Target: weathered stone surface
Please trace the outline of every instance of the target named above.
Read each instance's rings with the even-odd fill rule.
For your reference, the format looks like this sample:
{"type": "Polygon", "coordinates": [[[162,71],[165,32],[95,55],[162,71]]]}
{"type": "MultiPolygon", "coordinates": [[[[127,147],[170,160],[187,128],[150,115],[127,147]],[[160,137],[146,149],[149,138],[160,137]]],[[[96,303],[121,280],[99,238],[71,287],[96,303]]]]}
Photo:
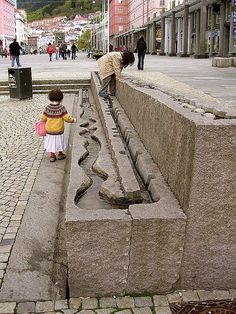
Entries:
{"type": "Polygon", "coordinates": [[[213,300],[215,299],[215,297],[212,291],[202,290],[196,290],[197,293],[199,297],[200,301],[213,300]]]}
{"type": "Polygon", "coordinates": [[[229,299],[231,298],[230,294],[228,290],[213,290],[213,293],[216,300],[220,300],[229,299]]]}
{"type": "Polygon", "coordinates": [[[152,293],[157,292],[165,292],[171,290],[173,284],[179,279],[179,272],[183,249],[183,245],[185,228],[185,222],[186,218],[177,203],[173,204],[165,200],[161,200],[154,204],[130,205],[129,210],[133,220],[132,229],[132,236],[130,256],[130,261],[127,288],[127,293],[144,293],[148,291],[152,293]]]}
{"type": "Polygon", "coordinates": [[[150,307],[141,307],[139,308],[133,308],[132,310],[134,314],[152,314],[152,311],[150,307]]]}
{"type": "Polygon", "coordinates": [[[148,296],[144,297],[146,296],[142,297],[134,297],[135,306],[138,307],[148,307],[153,306],[152,298],[148,296]]]}
{"type": "Polygon", "coordinates": [[[82,303],[80,298],[70,298],[69,303],[70,310],[71,309],[77,309],[77,310],[81,307],[82,303]]]}
{"type": "Polygon", "coordinates": [[[116,307],[116,299],[112,297],[103,297],[99,299],[99,304],[100,308],[112,308],[116,307]]]}
{"type": "Polygon", "coordinates": [[[229,291],[231,298],[236,299],[236,289],[230,289],[229,291]]]}
{"type": "Polygon", "coordinates": [[[68,256],[69,278],[70,293],[73,298],[79,295],[86,296],[97,296],[122,294],[125,289],[127,273],[129,261],[129,256],[131,224],[131,219],[124,211],[118,210],[92,210],[88,211],[80,210],[76,207],[67,208],[66,224],[67,234],[67,250],[68,256]]]}
{"type": "Polygon", "coordinates": [[[45,312],[54,311],[54,303],[51,301],[46,301],[42,302],[38,301],[37,303],[36,301],[36,306],[35,311],[36,313],[45,312]]]}
{"type": "Polygon", "coordinates": [[[137,169],[146,187],[147,186],[148,186],[150,182],[150,180],[155,178],[155,174],[157,171],[157,167],[154,163],[150,155],[146,154],[142,154],[138,156],[136,161],[135,166],[137,169]]]}
{"type": "Polygon", "coordinates": [[[153,298],[154,305],[155,307],[164,306],[168,306],[169,303],[168,300],[167,296],[163,295],[154,295],[153,298]]]}
{"type": "Polygon", "coordinates": [[[215,67],[224,68],[229,67],[233,65],[233,61],[232,58],[231,58],[216,57],[212,59],[212,66],[215,67]]]}
{"type": "Polygon", "coordinates": [[[182,293],[178,292],[173,292],[175,293],[167,294],[167,298],[169,303],[174,303],[181,302],[182,300],[182,293]]]}
{"type": "Polygon", "coordinates": [[[96,312],[92,310],[83,310],[78,312],[81,314],[93,314],[96,312]]]}
{"type": "Polygon", "coordinates": [[[119,297],[116,299],[117,303],[117,307],[122,309],[123,308],[133,308],[135,307],[134,298],[129,296],[125,296],[123,297],[119,297]]]}
{"type": "Polygon", "coordinates": [[[199,299],[198,295],[196,291],[191,291],[191,290],[189,291],[183,291],[182,294],[182,298],[184,302],[194,301],[198,301],[199,299]]]}
{"type": "Polygon", "coordinates": [[[14,313],[15,308],[16,306],[16,302],[6,302],[4,303],[0,303],[0,313],[8,314],[9,313],[14,313]]]}
{"type": "Polygon", "coordinates": [[[167,307],[155,307],[155,310],[156,314],[171,314],[171,311],[169,306],[165,306],[167,307]]]}
{"type": "Polygon", "coordinates": [[[98,314],[109,314],[114,312],[118,309],[114,308],[106,308],[102,309],[97,309],[94,311],[98,314]]]}
{"type": "MultiPolygon", "coordinates": [[[[213,287],[222,289],[236,288],[234,277],[236,258],[234,251],[234,244],[236,240],[236,231],[233,227],[236,223],[235,198],[235,185],[236,179],[235,160],[236,126],[235,119],[209,119],[177,105],[171,97],[158,91],[148,90],[123,81],[119,81],[117,95],[118,99],[146,148],[158,166],[164,178],[180,204],[187,216],[187,224],[184,251],[177,289],[195,289],[202,288],[209,289],[213,287]],[[203,238],[207,244],[207,251],[202,243],[203,238]]],[[[206,106],[214,108],[211,112],[218,117],[225,117],[229,112],[230,107],[218,101],[213,105],[213,99],[201,96],[199,98],[202,104],[206,101],[206,106]]]]}
{"type": "Polygon", "coordinates": [[[117,313],[121,314],[132,314],[132,311],[128,309],[124,310],[122,310],[117,313]]]}
{"type": "Polygon", "coordinates": [[[34,313],[35,309],[35,303],[33,302],[20,302],[22,303],[18,303],[17,306],[17,313],[34,313]]]}
{"type": "Polygon", "coordinates": [[[61,310],[68,309],[68,301],[66,300],[56,300],[55,305],[55,310],[61,310]]]}
{"type": "Polygon", "coordinates": [[[96,309],[98,306],[98,299],[96,298],[82,298],[82,307],[83,311],[85,309],[96,309]]]}

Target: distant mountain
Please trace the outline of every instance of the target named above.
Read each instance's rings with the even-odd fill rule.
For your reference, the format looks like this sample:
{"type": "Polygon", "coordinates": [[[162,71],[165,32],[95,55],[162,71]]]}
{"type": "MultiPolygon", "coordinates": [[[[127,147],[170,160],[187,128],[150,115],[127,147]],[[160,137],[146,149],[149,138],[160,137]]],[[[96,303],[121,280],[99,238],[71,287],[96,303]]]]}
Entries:
{"type": "Polygon", "coordinates": [[[65,0],[17,0],[17,8],[22,8],[26,9],[27,12],[32,12],[45,6],[45,5],[49,5],[58,6],[63,5],[65,2],[65,0]]]}
{"type": "Polygon", "coordinates": [[[68,17],[75,16],[77,13],[82,15],[94,12],[101,10],[101,0],[94,0],[96,1],[88,0],[17,0],[17,8],[22,8],[26,9],[28,17],[28,22],[35,20],[39,20],[45,18],[62,15],[68,17]]]}

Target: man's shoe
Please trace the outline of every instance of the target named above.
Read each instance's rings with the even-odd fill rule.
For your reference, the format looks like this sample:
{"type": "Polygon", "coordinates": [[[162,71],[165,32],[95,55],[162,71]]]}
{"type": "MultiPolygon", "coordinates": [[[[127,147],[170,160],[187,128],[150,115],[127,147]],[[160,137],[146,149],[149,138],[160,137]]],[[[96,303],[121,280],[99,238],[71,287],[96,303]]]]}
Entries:
{"type": "Polygon", "coordinates": [[[108,98],[108,96],[107,92],[100,91],[99,94],[99,96],[104,98],[108,98]]]}
{"type": "Polygon", "coordinates": [[[50,162],[55,162],[56,160],[56,156],[52,156],[54,157],[50,157],[50,162]]]}
{"type": "Polygon", "coordinates": [[[65,154],[61,154],[59,155],[58,156],[58,160],[62,160],[66,158],[66,155],[65,154]]]}

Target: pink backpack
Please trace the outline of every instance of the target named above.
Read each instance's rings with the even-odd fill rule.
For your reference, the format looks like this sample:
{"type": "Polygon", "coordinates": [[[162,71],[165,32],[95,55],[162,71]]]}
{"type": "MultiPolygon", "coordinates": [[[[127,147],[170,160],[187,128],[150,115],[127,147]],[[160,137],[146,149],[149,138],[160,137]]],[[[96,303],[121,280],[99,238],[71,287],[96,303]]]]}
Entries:
{"type": "Polygon", "coordinates": [[[46,131],[45,126],[46,122],[42,121],[37,121],[39,122],[35,122],[35,129],[38,136],[46,136],[46,131]]]}

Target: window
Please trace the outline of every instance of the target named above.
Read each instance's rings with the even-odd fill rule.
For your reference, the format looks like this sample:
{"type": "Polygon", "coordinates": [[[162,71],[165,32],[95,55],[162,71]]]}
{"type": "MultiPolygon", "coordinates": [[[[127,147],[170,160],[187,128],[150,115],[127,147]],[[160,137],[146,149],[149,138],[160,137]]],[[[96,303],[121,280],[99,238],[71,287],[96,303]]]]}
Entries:
{"type": "Polygon", "coordinates": [[[123,31],[123,26],[121,24],[119,27],[119,32],[123,31]]]}
{"type": "Polygon", "coordinates": [[[123,13],[123,7],[119,7],[118,10],[119,13],[123,13]]]}
{"type": "Polygon", "coordinates": [[[118,20],[119,23],[123,23],[123,17],[119,17],[118,20]]]}
{"type": "Polygon", "coordinates": [[[165,5],[165,0],[160,0],[160,5],[163,6],[165,5]]]}

